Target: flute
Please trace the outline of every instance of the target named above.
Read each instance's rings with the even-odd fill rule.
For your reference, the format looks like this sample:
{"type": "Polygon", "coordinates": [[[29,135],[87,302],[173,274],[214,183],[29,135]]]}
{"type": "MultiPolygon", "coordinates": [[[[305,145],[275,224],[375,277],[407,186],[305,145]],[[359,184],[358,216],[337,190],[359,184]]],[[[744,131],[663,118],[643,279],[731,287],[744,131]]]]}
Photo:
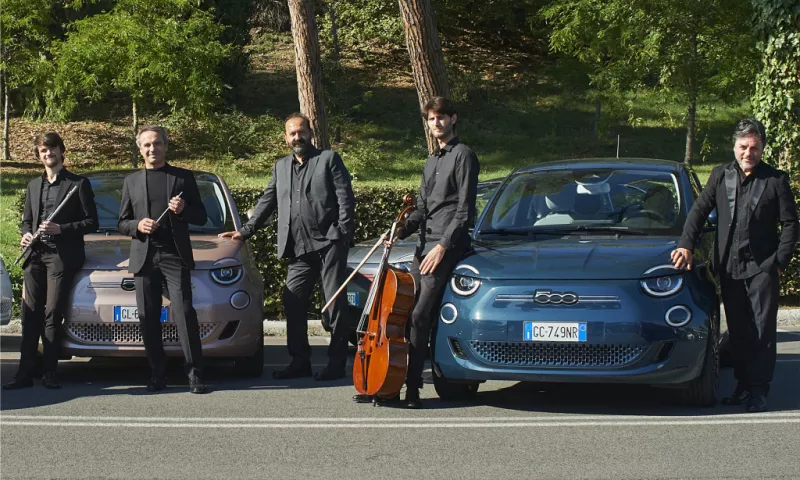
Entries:
{"type": "MultiPolygon", "coordinates": [[[[41,235],[41,230],[37,229],[37,230],[27,247],[24,248],[23,251],[15,261],[14,265],[18,264],[20,260],[24,258],[27,259],[32,252],[32,248],[39,239],[41,235]]],[[[51,222],[78,188],[77,184],[70,189],[65,197],[53,211],[45,220],[47,222],[51,222]]]]}

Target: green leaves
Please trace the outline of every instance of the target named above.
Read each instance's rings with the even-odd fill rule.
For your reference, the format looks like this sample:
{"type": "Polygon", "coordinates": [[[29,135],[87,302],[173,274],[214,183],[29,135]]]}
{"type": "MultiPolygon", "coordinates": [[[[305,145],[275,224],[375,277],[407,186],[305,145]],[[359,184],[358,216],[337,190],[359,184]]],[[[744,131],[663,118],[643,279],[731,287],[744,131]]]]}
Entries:
{"type": "Polygon", "coordinates": [[[62,118],[68,117],[80,100],[97,101],[111,93],[126,93],[139,103],[147,101],[168,105],[172,111],[183,110],[193,114],[205,114],[221,101],[222,84],[218,70],[220,62],[232,54],[232,47],[219,41],[223,28],[215,23],[211,14],[199,8],[199,2],[192,0],[119,0],[111,11],[90,16],[71,24],[65,40],[57,49],[58,70],[55,79],[55,97],[59,100],[50,105],[52,115],[62,118]]]}

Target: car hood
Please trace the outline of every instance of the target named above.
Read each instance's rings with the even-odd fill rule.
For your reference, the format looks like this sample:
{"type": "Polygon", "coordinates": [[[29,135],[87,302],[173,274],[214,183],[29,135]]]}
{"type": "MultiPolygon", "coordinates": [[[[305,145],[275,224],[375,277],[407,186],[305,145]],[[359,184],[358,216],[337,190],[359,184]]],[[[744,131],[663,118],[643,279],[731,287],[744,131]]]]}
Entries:
{"type": "Polygon", "coordinates": [[[470,265],[479,271],[478,277],[488,279],[639,279],[646,270],[653,267],[670,263],[670,253],[676,246],[677,237],[649,237],[645,238],[623,238],[618,240],[566,239],[557,239],[538,241],[475,242],[475,253],[462,261],[460,265],[470,265]]]}
{"type": "MultiPolygon", "coordinates": [[[[418,239],[418,235],[414,234],[402,240],[396,241],[393,245],[390,253],[389,262],[392,263],[403,261],[410,261],[415,252],[418,239]]],[[[374,246],[378,242],[378,238],[374,238],[357,244],[349,249],[348,260],[348,264],[359,264],[367,254],[374,246]]],[[[380,261],[383,248],[378,248],[372,255],[367,263],[377,263],[380,261]]]]}
{"type": "MultiPolygon", "coordinates": [[[[86,236],[85,249],[86,259],[82,269],[87,270],[115,270],[128,267],[130,255],[131,238],[120,235],[111,235],[95,234],[86,236]]],[[[192,235],[191,241],[195,263],[195,269],[200,270],[211,269],[213,263],[220,259],[230,257],[239,259],[239,252],[244,244],[243,242],[219,238],[215,235],[192,235]]]]}

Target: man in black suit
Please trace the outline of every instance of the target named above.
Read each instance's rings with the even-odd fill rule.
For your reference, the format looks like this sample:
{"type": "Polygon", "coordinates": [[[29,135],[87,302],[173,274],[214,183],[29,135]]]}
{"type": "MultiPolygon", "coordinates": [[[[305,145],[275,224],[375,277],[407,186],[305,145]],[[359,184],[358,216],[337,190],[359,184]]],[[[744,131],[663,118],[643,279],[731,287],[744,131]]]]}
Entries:
{"type": "Polygon", "coordinates": [[[675,267],[692,269],[692,248],[700,237],[708,214],[717,207],[718,223],[713,264],[720,277],[722,294],[730,337],[735,377],[739,383],[732,395],[721,400],[724,405],[746,405],[747,412],[761,412],[767,409],[766,400],[776,361],[776,332],[780,274],[789,265],[799,233],[797,211],[787,174],[761,162],[766,137],[763,125],[755,119],[745,119],[738,123],[733,137],[735,161],[714,168],[704,189],[689,213],[678,247],[671,255],[675,267]]]}
{"type": "Polygon", "coordinates": [[[57,133],[49,132],[36,137],[34,144],[34,156],[44,164],[44,174],[30,181],[27,187],[22,223],[22,247],[28,247],[33,241],[34,225],[38,225],[39,237],[33,244],[31,255],[24,261],[24,293],[22,313],[22,339],[20,349],[21,356],[18,371],[13,380],[4,385],[4,389],[18,389],[33,386],[32,377],[38,357],[37,348],[40,336],[43,344],[43,385],[50,389],[61,388],[55,376],[62,323],[74,277],[84,262],[84,235],[97,231],[98,220],[93,191],[87,178],[69,172],[64,166],[65,145],[57,133]],[[73,188],[77,188],[52,220],[46,221],[73,188]]]}
{"type": "MultiPolygon", "coordinates": [[[[226,232],[219,236],[238,240],[247,239],[264,226],[276,209],[278,214],[278,256],[289,259],[288,273],[283,293],[283,302],[287,320],[287,344],[292,360],[286,369],[274,372],[273,377],[281,379],[311,376],[310,349],[307,333],[307,312],[312,291],[321,275],[324,296],[329,300],[344,280],[348,250],[354,231],[354,198],[349,174],[339,154],[330,150],[319,151],[311,142],[312,134],[309,119],[304,115],[296,113],[288,117],[285,124],[285,140],[293,153],[277,161],[273,168],[271,179],[255,207],[253,217],[237,232],[226,232]]],[[[329,365],[315,376],[316,380],[334,380],[344,377],[347,354],[348,325],[344,314],[347,308],[347,298],[342,294],[333,305],[328,318],[332,338],[328,349],[329,365]]]]}
{"type": "Polygon", "coordinates": [[[159,391],[165,387],[165,356],[160,318],[162,303],[162,282],[166,283],[173,320],[177,326],[185,360],[185,369],[189,379],[190,393],[205,394],[206,388],[202,381],[202,353],[197,315],[192,303],[190,270],[195,268],[188,224],[205,225],[207,214],[192,172],[166,163],[168,140],[167,131],[161,126],[146,126],[137,134],[137,145],[145,161],[145,168],[126,177],[123,186],[118,226],[119,232],[132,237],[128,272],[134,273],[139,321],[151,370],[151,378],[147,386],[147,391],[159,391]],[[169,212],[159,221],[155,221],[164,211],[169,212]]]}

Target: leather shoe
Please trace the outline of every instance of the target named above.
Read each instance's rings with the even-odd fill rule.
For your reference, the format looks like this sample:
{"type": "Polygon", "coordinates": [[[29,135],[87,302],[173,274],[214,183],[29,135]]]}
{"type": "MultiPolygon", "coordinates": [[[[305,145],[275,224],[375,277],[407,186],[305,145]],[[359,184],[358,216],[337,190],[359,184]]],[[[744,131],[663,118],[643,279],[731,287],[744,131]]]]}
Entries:
{"type": "Polygon", "coordinates": [[[344,378],[346,374],[344,369],[335,369],[328,367],[319,372],[315,375],[315,380],[320,381],[329,381],[344,378]]]}
{"type": "Polygon", "coordinates": [[[372,395],[364,394],[357,394],[352,397],[352,400],[356,403],[372,403],[374,398],[372,395]]]}
{"type": "Polygon", "coordinates": [[[2,386],[3,390],[15,390],[24,388],[28,388],[33,386],[33,380],[29,377],[17,377],[15,376],[12,380],[2,386]]]}
{"type": "Polygon", "coordinates": [[[751,397],[747,403],[746,412],[750,413],[754,413],[763,412],[767,411],[767,403],[766,396],[762,394],[758,394],[751,397]]]}
{"type": "Polygon", "coordinates": [[[54,372],[46,372],[42,378],[42,384],[45,388],[50,389],[60,389],[61,387],[57,380],[54,372]]]}
{"type": "Polygon", "coordinates": [[[406,408],[413,409],[418,409],[422,408],[422,402],[420,398],[419,390],[415,388],[407,388],[405,400],[406,408]]]}
{"type": "Polygon", "coordinates": [[[389,398],[383,398],[375,396],[364,394],[357,394],[353,396],[353,401],[356,403],[373,403],[378,406],[400,401],[400,396],[398,393],[396,396],[389,398]]]}
{"type": "Polygon", "coordinates": [[[751,395],[749,391],[738,386],[731,396],[723,398],[720,402],[723,405],[731,406],[747,404],[751,397],[751,395]]]}
{"type": "Polygon", "coordinates": [[[166,386],[166,382],[164,377],[152,377],[148,382],[146,388],[147,392],[154,392],[163,390],[166,386]]]}
{"type": "Polygon", "coordinates": [[[304,364],[291,364],[283,370],[273,372],[273,377],[277,379],[288,379],[306,377],[312,377],[312,371],[310,363],[304,364]]]}
{"type": "Polygon", "coordinates": [[[189,389],[190,393],[195,394],[202,394],[207,393],[207,389],[206,385],[201,382],[197,377],[190,377],[189,382],[189,389]]]}

